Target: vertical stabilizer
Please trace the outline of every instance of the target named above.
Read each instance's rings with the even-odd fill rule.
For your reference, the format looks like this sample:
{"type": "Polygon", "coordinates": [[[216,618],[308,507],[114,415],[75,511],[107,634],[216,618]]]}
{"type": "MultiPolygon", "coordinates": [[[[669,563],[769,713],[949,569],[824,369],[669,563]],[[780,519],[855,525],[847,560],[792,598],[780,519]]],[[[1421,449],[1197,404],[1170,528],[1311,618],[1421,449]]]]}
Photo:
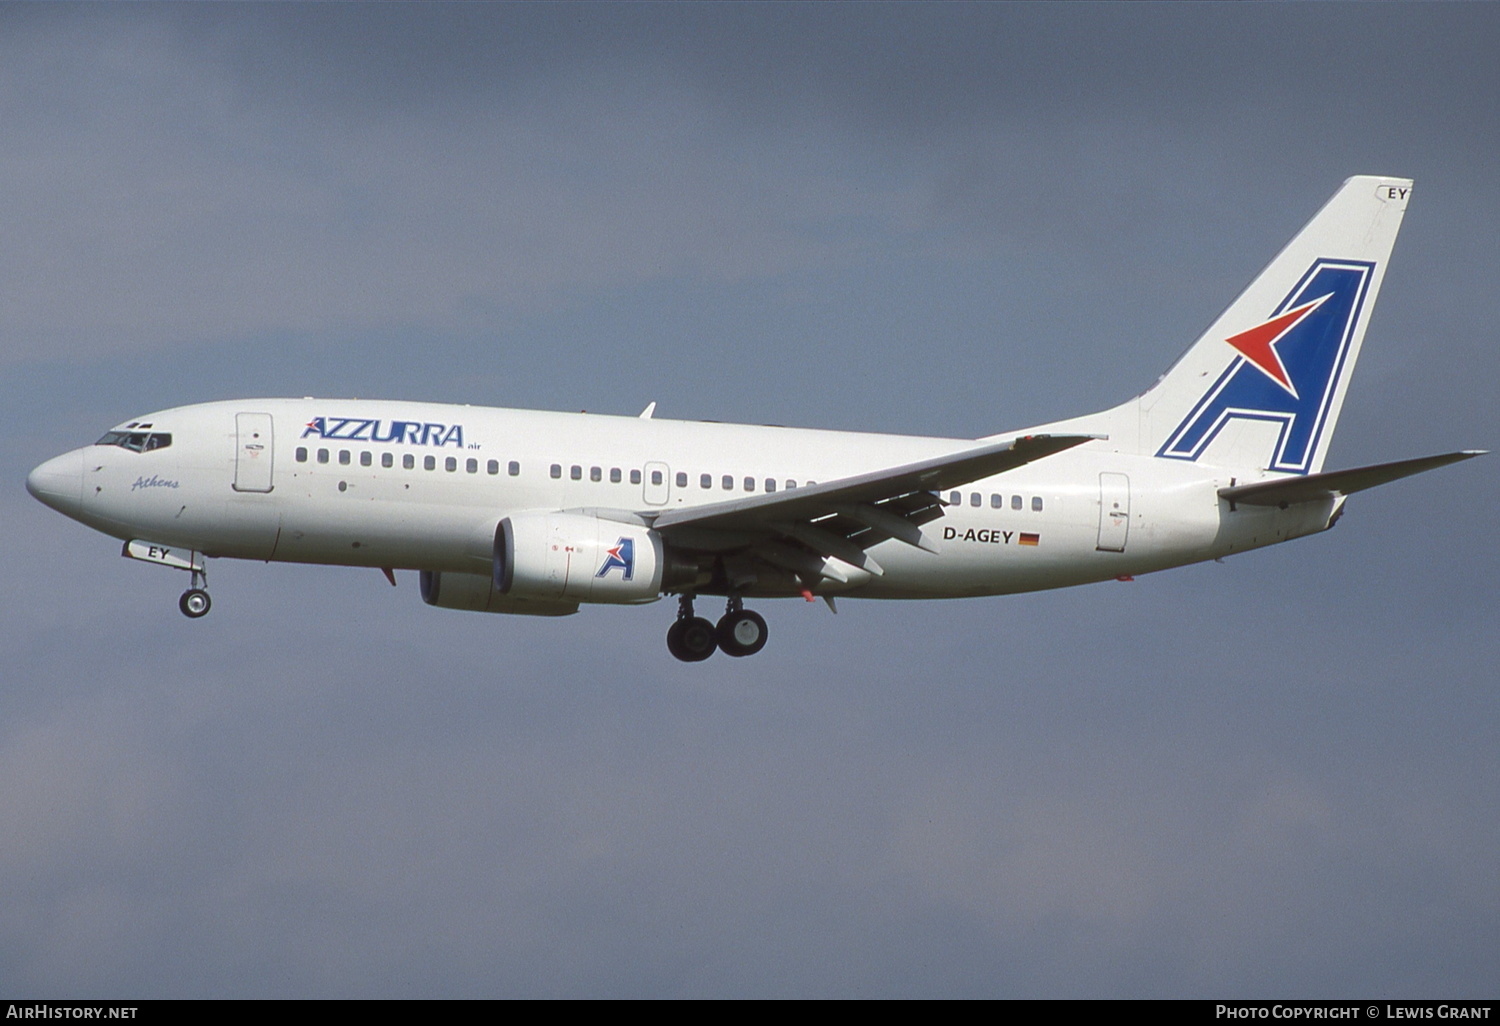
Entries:
{"type": "Polygon", "coordinates": [[[1102,414],[1066,422],[1070,428],[1106,431],[1120,450],[1234,468],[1303,474],[1320,471],[1413,185],[1410,179],[1374,176],[1351,177],[1152,389],[1131,402],[1102,414]]]}

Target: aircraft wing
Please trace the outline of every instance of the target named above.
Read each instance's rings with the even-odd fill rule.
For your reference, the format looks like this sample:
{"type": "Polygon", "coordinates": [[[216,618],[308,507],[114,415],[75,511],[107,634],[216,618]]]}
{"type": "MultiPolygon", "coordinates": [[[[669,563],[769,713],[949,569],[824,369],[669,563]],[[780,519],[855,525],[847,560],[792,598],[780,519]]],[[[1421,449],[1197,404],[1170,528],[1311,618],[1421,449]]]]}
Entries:
{"type": "Polygon", "coordinates": [[[826,558],[833,557],[878,575],[884,571],[864,551],[890,537],[935,553],[937,545],[919,530],[921,525],[940,516],[944,503],[934,493],[1019,467],[1100,437],[1093,435],[1035,435],[989,444],[922,461],[799,488],[645,516],[664,537],[690,548],[721,549],[744,548],[748,556],[792,571],[803,577],[845,579],[837,569],[826,565],[826,558]]]}
{"type": "Polygon", "coordinates": [[[1280,506],[1332,498],[1371,488],[1422,472],[1485,454],[1484,450],[1467,450],[1457,452],[1331,472],[1289,477],[1219,489],[1218,496],[1231,502],[1251,505],[1280,506]]]}

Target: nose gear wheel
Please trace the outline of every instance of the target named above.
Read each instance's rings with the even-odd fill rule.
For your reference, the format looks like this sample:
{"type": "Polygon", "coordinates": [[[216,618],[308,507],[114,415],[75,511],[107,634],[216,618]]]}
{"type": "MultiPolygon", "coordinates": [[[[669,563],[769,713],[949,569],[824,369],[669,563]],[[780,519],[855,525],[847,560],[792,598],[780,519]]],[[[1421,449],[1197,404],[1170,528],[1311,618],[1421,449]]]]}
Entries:
{"type": "Polygon", "coordinates": [[[192,570],[190,588],[181,595],[179,601],[179,609],[187,618],[196,619],[205,616],[211,609],[211,599],[206,589],[206,575],[200,570],[192,570]]]}

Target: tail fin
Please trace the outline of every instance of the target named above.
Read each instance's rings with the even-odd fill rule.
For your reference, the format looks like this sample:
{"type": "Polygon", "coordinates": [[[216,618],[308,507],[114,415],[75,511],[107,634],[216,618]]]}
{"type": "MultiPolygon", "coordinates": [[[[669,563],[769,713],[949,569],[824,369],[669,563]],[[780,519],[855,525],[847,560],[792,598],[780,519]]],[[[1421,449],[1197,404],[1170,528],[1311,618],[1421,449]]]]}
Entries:
{"type": "Polygon", "coordinates": [[[1131,402],[1102,414],[1067,422],[1071,429],[1108,432],[1120,450],[1229,467],[1303,474],[1320,472],[1412,187],[1410,179],[1358,175],[1348,181],[1179,360],[1151,389],[1131,402]]]}

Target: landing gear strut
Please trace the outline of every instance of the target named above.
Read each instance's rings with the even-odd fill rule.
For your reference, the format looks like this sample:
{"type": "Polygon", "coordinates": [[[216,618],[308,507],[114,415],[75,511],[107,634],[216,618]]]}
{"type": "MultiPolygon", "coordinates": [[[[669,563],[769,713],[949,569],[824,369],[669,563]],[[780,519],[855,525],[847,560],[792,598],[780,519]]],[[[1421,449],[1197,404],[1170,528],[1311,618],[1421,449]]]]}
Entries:
{"type": "Polygon", "coordinates": [[[196,619],[208,614],[211,607],[211,600],[206,588],[206,572],[194,568],[191,572],[190,588],[180,596],[179,607],[182,613],[189,618],[196,619]]]}
{"type": "Polygon", "coordinates": [[[674,657],[687,662],[702,661],[712,655],[716,648],[731,656],[740,657],[756,654],[766,645],[768,630],[765,620],[755,612],[743,609],[739,595],[730,595],[725,612],[716,625],[694,614],[692,595],[680,596],[678,615],[667,635],[667,646],[674,657]]]}

